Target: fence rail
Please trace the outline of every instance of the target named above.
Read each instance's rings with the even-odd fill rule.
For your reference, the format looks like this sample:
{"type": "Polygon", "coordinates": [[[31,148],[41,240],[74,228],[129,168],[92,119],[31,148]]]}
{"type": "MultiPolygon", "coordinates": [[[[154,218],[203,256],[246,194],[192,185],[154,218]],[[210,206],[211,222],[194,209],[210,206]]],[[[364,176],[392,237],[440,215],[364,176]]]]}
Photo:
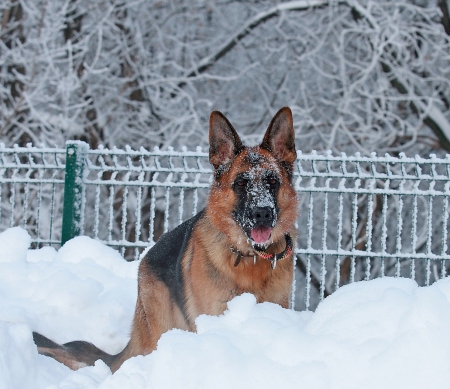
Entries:
{"type": "MultiPolygon", "coordinates": [[[[324,298],[345,283],[388,275],[410,277],[423,286],[447,275],[448,245],[448,199],[450,195],[450,155],[444,160],[433,155],[429,158],[398,156],[353,156],[312,153],[308,155],[298,153],[293,183],[301,201],[298,221],[299,237],[296,250],[297,259],[296,274],[298,289],[295,297],[298,308],[313,308],[324,298]]],[[[207,154],[199,148],[195,151],[110,149],[90,150],[84,142],[68,142],[65,149],[31,147],[6,147],[0,144],[0,231],[17,224],[28,230],[36,247],[47,244],[58,245],[79,234],[88,235],[120,250],[126,259],[136,259],[145,247],[153,244],[162,234],[198,212],[205,205],[212,174],[207,154]]]]}

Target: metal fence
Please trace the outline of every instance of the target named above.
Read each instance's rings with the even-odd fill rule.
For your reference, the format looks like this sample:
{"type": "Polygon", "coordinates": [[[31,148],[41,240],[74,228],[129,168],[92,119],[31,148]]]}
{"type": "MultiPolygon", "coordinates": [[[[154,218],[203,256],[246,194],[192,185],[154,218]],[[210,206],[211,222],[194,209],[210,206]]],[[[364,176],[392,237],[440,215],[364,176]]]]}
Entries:
{"type": "Polygon", "coordinates": [[[60,245],[62,195],[64,191],[65,159],[65,149],[48,149],[32,147],[23,148],[21,147],[7,148],[0,144],[0,231],[12,226],[21,226],[30,232],[34,246],[45,245],[60,245]]]}
{"type": "MultiPolygon", "coordinates": [[[[345,283],[385,276],[402,276],[414,279],[421,285],[427,285],[447,275],[448,245],[448,202],[450,179],[450,156],[445,159],[400,156],[366,157],[314,153],[309,155],[298,153],[294,181],[300,202],[298,222],[299,236],[296,251],[297,258],[296,275],[297,289],[295,300],[297,309],[313,309],[325,297],[345,283]]],[[[144,248],[154,243],[162,233],[173,228],[202,209],[205,203],[211,178],[211,170],[206,153],[200,149],[196,151],[107,149],[90,150],[84,142],[68,142],[65,149],[29,147],[0,148],[0,231],[18,224],[29,231],[35,248],[46,244],[57,245],[79,234],[88,235],[120,250],[123,256],[129,260],[137,258],[144,248]]]]}

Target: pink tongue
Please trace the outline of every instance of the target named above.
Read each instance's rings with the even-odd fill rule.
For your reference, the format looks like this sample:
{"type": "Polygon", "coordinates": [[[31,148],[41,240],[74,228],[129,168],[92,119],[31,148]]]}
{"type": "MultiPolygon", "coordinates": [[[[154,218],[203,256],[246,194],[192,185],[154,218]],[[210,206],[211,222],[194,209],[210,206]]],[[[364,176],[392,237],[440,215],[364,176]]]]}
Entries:
{"type": "Polygon", "coordinates": [[[268,227],[262,226],[258,226],[251,230],[251,237],[255,243],[262,243],[266,242],[269,238],[271,233],[271,229],[268,227]]]}

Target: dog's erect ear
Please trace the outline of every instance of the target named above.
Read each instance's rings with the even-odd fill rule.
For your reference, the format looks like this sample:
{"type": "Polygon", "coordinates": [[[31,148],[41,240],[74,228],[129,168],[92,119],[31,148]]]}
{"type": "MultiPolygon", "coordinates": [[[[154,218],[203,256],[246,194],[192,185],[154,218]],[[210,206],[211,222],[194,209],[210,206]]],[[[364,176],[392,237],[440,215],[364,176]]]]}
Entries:
{"type": "Polygon", "coordinates": [[[271,121],[264,137],[261,147],[273,153],[276,158],[280,161],[289,163],[290,164],[296,160],[296,152],[294,138],[294,133],[292,113],[290,107],[282,107],[276,114],[271,121]]]}
{"type": "Polygon", "coordinates": [[[216,169],[224,165],[231,163],[243,147],[242,143],[236,131],[226,117],[220,111],[213,111],[210,116],[209,141],[210,145],[209,154],[209,158],[210,162],[214,167],[216,169]]]}

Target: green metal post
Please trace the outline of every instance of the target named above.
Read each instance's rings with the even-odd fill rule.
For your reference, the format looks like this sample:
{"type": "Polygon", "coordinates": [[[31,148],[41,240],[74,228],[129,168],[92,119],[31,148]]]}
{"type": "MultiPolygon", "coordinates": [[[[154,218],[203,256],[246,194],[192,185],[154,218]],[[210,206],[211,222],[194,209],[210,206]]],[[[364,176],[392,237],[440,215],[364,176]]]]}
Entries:
{"type": "Polygon", "coordinates": [[[66,160],[65,175],[64,194],[63,215],[62,226],[61,245],[73,238],[80,235],[82,230],[82,215],[84,188],[83,173],[86,153],[89,147],[87,143],[79,141],[66,141],[66,160]]]}

